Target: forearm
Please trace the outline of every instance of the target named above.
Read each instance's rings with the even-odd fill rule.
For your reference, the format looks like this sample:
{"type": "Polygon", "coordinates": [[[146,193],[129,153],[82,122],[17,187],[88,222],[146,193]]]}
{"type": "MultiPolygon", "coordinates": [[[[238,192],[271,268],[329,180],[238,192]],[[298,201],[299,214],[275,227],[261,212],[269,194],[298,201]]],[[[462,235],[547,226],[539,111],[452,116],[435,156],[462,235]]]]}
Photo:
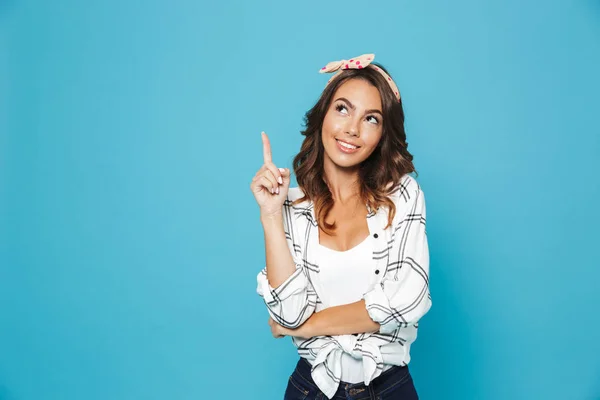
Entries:
{"type": "Polygon", "coordinates": [[[298,329],[289,333],[292,336],[312,337],[317,336],[332,335],[340,335],[371,332],[377,332],[380,327],[379,323],[374,322],[370,317],[366,309],[364,300],[353,303],[339,306],[331,307],[315,313],[298,329]]]}
{"type": "Polygon", "coordinates": [[[271,287],[276,288],[280,285],[294,273],[296,268],[286,240],[283,224],[283,218],[281,214],[266,217],[261,215],[261,220],[264,232],[267,278],[271,287]]]}

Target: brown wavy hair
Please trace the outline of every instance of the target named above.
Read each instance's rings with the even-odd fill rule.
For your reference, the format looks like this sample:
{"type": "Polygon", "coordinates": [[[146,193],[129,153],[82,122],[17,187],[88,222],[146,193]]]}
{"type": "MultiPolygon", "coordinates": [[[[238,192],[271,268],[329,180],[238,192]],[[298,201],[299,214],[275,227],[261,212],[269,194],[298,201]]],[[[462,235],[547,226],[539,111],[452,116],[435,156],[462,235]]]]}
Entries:
{"type": "MultiPolygon", "coordinates": [[[[325,179],[324,168],[324,148],[321,137],[321,131],[324,119],[336,90],[345,82],[352,79],[363,79],[378,89],[382,101],[383,123],[382,137],[373,153],[360,165],[359,172],[360,189],[359,194],[362,201],[374,211],[385,205],[389,208],[388,221],[386,228],[391,225],[396,212],[395,206],[389,195],[394,192],[403,176],[408,173],[417,172],[412,162],[413,156],[408,150],[404,125],[405,118],[402,101],[398,101],[382,74],[371,68],[345,70],[326,86],[316,104],[305,114],[304,121],[305,128],[301,133],[305,138],[298,154],[294,157],[293,166],[298,185],[305,196],[294,201],[294,205],[308,199],[313,201],[318,225],[329,234],[333,236],[337,223],[329,224],[324,220],[333,207],[334,201],[325,179]]],[[[382,69],[387,73],[386,69],[378,63],[371,63],[382,69]]]]}

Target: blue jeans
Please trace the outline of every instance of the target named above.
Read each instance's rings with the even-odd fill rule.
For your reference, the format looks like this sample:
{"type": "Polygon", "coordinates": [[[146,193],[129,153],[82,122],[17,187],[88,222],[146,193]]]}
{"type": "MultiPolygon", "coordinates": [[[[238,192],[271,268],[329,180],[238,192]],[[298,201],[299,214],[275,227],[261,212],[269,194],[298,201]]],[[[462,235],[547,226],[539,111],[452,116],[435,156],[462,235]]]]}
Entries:
{"type": "MultiPolygon", "coordinates": [[[[367,386],[362,383],[351,384],[341,381],[333,399],[346,400],[418,400],[418,396],[407,366],[402,367],[394,366],[376,378],[367,386]]],[[[316,385],[311,376],[311,364],[303,358],[300,358],[295,369],[289,379],[284,398],[284,400],[328,400],[324,394],[316,385]]]]}

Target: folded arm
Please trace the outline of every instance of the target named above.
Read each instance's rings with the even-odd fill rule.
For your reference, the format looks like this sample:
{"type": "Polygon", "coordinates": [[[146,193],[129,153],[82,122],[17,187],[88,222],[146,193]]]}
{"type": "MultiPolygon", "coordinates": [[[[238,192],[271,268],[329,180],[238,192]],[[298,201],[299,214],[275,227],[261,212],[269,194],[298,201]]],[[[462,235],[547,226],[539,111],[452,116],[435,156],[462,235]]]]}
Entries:
{"type": "Polygon", "coordinates": [[[303,324],[314,311],[316,304],[316,293],[303,269],[300,259],[299,246],[296,242],[299,238],[295,228],[289,200],[286,200],[282,209],[282,215],[266,218],[261,218],[265,236],[266,266],[257,276],[257,292],[264,300],[272,319],[282,326],[291,329],[296,328],[303,324]]]}
{"type": "Polygon", "coordinates": [[[329,336],[369,332],[377,332],[380,328],[380,324],[372,320],[367,311],[364,299],[357,302],[328,308],[311,315],[306,322],[296,329],[290,329],[283,327],[276,332],[280,335],[284,335],[308,338],[318,336],[329,336]]]}
{"type": "Polygon", "coordinates": [[[422,191],[418,188],[410,193],[410,198],[404,206],[404,211],[398,214],[392,226],[394,234],[394,241],[390,251],[397,261],[390,264],[382,281],[364,295],[362,300],[350,304],[328,308],[312,315],[304,324],[296,329],[281,329],[281,334],[302,337],[312,337],[322,335],[339,335],[372,332],[390,333],[401,327],[415,325],[419,320],[431,307],[431,299],[429,291],[429,256],[426,232],[426,222],[425,199],[422,191]]]}

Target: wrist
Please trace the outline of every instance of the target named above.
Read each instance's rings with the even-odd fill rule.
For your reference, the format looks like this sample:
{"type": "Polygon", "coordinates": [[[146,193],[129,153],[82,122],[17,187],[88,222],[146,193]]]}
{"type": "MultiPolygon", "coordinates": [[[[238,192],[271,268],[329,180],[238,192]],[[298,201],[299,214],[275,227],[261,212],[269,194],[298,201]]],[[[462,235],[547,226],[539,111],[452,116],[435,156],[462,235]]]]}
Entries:
{"type": "Polygon", "coordinates": [[[281,212],[271,213],[265,213],[261,212],[260,217],[261,223],[264,225],[272,224],[282,222],[283,220],[283,216],[281,212]]]}
{"type": "Polygon", "coordinates": [[[313,325],[314,319],[314,314],[313,314],[295,331],[297,331],[297,335],[301,337],[308,338],[315,336],[313,326],[314,328],[314,323],[313,325]]]}

